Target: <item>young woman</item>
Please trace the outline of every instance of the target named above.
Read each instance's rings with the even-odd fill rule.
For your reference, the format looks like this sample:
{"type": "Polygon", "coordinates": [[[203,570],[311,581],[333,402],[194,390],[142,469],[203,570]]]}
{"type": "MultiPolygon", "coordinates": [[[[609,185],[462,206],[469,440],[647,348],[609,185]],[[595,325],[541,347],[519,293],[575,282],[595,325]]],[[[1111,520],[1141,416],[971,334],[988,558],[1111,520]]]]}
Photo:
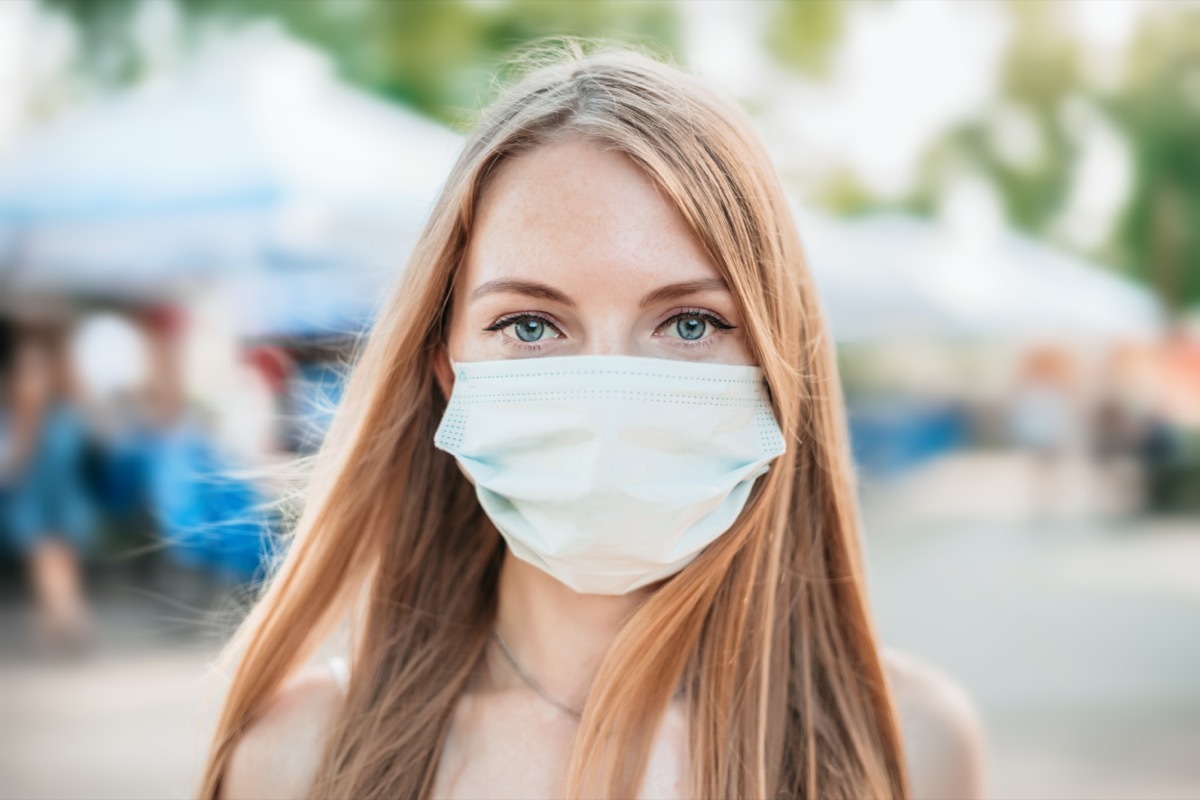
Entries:
{"type": "Polygon", "coordinates": [[[290,797],[709,797],[904,797],[909,793],[901,728],[919,730],[933,757],[913,765],[914,789],[968,798],[979,793],[976,727],[954,694],[919,666],[884,667],[865,597],[852,476],[832,349],[784,193],[763,147],[738,107],[674,67],[625,51],[583,53],[572,45],[566,56],[532,71],[487,110],[450,175],[410,262],[363,349],[324,446],[290,548],[229,648],[239,658],[198,793],[201,798],[290,797]],[[341,621],[350,631],[349,673],[320,663],[304,666],[341,621]]]}

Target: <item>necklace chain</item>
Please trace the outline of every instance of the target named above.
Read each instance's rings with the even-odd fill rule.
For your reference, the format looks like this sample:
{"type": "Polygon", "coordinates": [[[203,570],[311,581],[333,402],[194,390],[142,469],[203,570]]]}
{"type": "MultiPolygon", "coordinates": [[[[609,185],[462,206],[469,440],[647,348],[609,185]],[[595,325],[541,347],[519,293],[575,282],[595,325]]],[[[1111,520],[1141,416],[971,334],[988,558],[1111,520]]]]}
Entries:
{"type": "Polygon", "coordinates": [[[506,659],[518,675],[527,686],[549,703],[576,720],[582,720],[582,712],[567,705],[554,697],[544,689],[533,679],[519,663],[497,630],[493,628],[493,635],[506,659]]]}

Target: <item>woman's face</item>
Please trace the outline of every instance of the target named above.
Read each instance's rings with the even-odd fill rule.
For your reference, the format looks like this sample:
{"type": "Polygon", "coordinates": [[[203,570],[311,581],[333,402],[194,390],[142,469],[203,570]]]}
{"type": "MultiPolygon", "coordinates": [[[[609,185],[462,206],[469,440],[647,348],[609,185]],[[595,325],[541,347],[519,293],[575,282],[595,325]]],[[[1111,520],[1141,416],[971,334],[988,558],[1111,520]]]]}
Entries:
{"type": "MultiPolygon", "coordinates": [[[[680,213],[633,160],[580,138],[540,147],[502,164],[480,199],[473,234],[453,293],[448,348],[451,359],[466,362],[515,358],[596,354],[614,354],[736,364],[755,364],[733,297],[714,263],[690,231],[680,213]]],[[[447,362],[437,359],[438,378],[447,394],[453,379],[447,362]]]]}

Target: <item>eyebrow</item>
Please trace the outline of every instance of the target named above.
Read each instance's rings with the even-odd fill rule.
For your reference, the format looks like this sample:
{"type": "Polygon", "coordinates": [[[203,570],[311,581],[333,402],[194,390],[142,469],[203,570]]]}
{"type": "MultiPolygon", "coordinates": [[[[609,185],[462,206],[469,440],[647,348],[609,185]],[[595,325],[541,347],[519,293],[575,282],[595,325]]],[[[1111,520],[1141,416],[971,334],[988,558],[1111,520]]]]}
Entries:
{"type": "Polygon", "coordinates": [[[638,306],[643,308],[653,303],[666,301],[693,294],[709,291],[728,291],[728,286],[723,278],[706,278],[696,280],[672,284],[654,290],[644,297],[638,306]]]}
{"type": "MultiPolygon", "coordinates": [[[[498,279],[482,284],[471,293],[470,300],[475,300],[485,295],[495,293],[514,293],[551,301],[570,307],[576,307],[574,301],[560,291],[546,284],[537,282],[514,279],[498,279]]],[[[723,278],[707,278],[666,285],[655,290],[646,295],[638,305],[642,308],[656,302],[661,302],[706,291],[728,290],[728,286],[723,278]]]]}
{"type": "Polygon", "coordinates": [[[498,279],[481,284],[472,292],[470,298],[474,300],[488,294],[497,293],[510,293],[519,294],[560,303],[564,305],[574,307],[575,303],[563,293],[546,284],[536,282],[513,279],[498,279]]]}

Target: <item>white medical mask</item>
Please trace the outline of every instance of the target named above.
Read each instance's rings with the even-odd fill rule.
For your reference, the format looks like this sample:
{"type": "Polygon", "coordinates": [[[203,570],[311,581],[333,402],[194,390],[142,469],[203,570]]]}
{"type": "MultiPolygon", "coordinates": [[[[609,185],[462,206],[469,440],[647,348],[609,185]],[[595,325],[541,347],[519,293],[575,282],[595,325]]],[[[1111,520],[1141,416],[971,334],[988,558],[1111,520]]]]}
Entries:
{"type": "Polygon", "coordinates": [[[473,481],[479,501],[516,556],[536,566],[578,592],[615,595],[630,592],[678,572],[736,522],[755,481],[785,449],[760,367],[617,355],[583,355],[451,363],[456,376],[448,406],[434,438],[435,447],[453,455],[473,481]]]}

